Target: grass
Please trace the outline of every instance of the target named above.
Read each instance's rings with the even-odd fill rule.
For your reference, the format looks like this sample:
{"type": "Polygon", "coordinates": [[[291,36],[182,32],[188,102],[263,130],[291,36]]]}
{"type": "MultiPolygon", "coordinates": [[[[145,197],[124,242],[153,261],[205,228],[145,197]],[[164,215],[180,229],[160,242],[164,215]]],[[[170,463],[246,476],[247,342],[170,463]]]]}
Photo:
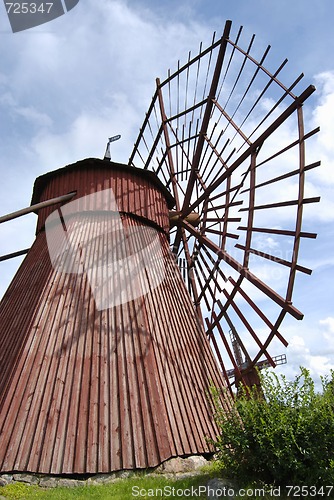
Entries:
{"type": "MultiPolygon", "coordinates": [[[[107,484],[70,487],[60,487],[44,489],[40,487],[18,482],[0,488],[0,495],[9,500],[28,500],[32,499],[49,500],[84,500],[88,499],[101,500],[125,500],[136,499],[145,500],[153,498],[161,499],[165,498],[183,500],[194,498],[203,500],[207,498],[207,491],[199,487],[205,487],[211,478],[227,477],[219,462],[213,462],[208,466],[202,468],[201,474],[180,478],[168,478],[162,475],[156,475],[142,474],[123,479],[117,479],[107,484]]],[[[237,498],[270,499],[277,497],[287,499],[292,496],[300,498],[294,490],[289,497],[284,495],[285,491],[281,488],[281,494],[277,496],[277,489],[271,494],[265,494],[261,485],[247,485],[237,498]]]]}
{"type": "MultiPolygon", "coordinates": [[[[129,478],[116,480],[112,483],[101,485],[90,485],[70,488],[60,487],[45,489],[38,486],[31,486],[24,483],[16,483],[10,484],[0,489],[0,496],[3,495],[6,499],[23,500],[37,499],[58,500],[84,500],[88,499],[101,500],[121,500],[138,499],[142,500],[154,498],[174,498],[186,500],[190,498],[203,499],[207,499],[207,492],[203,490],[201,495],[198,487],[206,486],[210,478],[219,476],[216,469],[211,470],[207,469],[197,476],[193,476],[181,479],[173,479],[149,475],[145,476],[136,476],[129,478]]],[[[244,489],[242,496],[236,498],[272,499],[274,495],[266,494],[255,495],[256,488],[263,489],[258,486],[249,486],[244,489]],[[253,490],[254,494],[249,493],[253,490]]],[[[289,498],[282,494],[278,498],[289,498]]]]}
{"type": "MultiPolygon", "coordinates": [[[[192,498],[186,490],[206,485],[212,474],[205,472],[200,475],[175,480],[163,477],[149,476],[136,476],[125,479],[118,479],[111,483],[102,485],[91,485],[68,488],[61,487],[46,489],[17,482],[6,486],[0,489],[0,494],[9,499],[22,499],[26,500],[35,499],[60,500],[70,499],[83,500],[87,499],[106,500],[110,499],[115,500],[121,500],[134,498],[146,499],[154,497],[159,498],[192,498]],[[175,488],[174,493],[174,497],[170,494],[174,492],[171,488],[175,488]],[[183,496],[182,492],[186,492],[186,496],[183,496]]],[[[195,497],[201,499],[206,499],[206,494],[195,497]]]]}

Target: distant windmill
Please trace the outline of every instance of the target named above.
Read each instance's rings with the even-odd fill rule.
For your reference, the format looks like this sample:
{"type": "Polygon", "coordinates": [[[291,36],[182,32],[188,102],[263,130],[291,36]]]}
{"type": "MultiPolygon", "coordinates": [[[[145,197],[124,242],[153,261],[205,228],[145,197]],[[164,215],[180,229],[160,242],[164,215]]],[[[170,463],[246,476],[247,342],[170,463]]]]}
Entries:
{"type": "Polygon", "coordinates": [[[0,470],[63,474],[83,474],[152,467],[171,457],[214,452],[206,437],[214,438],[216,431],[207,394],[210,384],[223,388],[222,404],[227,413],[233,403],[233,385],[257,383],[257,367],[263,364],[274,367],[280,361],[268,351],[278,341],[288,346],[280,330],[286,314],[302,320],[303,315],[292,303],[292,293],[297,273],[311,274],[311,270],[298,263],[300,242],[317,236],[301,227],[304,205],[319,201],[319,197],[304,197],[306,173],[320,164],[306,162],[305,144],[318,130],[304,131],[303,104],[315,89],[311,85],[299,94],[295,91],[303,76],[286,85],[279,80],[287,61],[271,72],[265,64],[270,47],[259,57],[254,54],[254,35],[244,50],[241,46],[242,28],[232,38],[229,20],[221,37],[182,64],[162,82],[156,80],[156,89],[127,166],[110,161],[109,141],[104,160],[87,159],[37,178],[30,209],[1,219],[0,223],[32,210],[38,213],[36,239],[0,305],[0,470]]]}
{"type": "MultiPolygon", "coordinates": [[[[244,347],[241,340],[234,327],[232,326],[231,330],[229,331],[231,342],[233,352],[238,369],[238,373],[245,372],[251,362],[247,352],[244,347]]],[[[272,358],[276,366],[288,363],[285,353],[280,355],[274,356],[272,358]]],[[[255,367],[259,370],[270,367],[268,360],[263,360],[256,363],[255,367]]],[[[255,384],[259,384],[259,379],[257,381],[256,372],[252,371],[253,379],[246,379],[248,385],[250,386],[255,384]]],[[[226,371],[229,378],[235,378],[238,384],[237,369],[231,369],[226,371]]]]}

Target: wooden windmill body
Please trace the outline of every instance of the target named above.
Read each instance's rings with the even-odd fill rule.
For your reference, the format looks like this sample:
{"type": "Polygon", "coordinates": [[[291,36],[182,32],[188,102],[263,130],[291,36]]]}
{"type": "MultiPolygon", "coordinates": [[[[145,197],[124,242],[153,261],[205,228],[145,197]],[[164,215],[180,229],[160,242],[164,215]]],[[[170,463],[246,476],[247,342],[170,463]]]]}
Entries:
{"type": "MultiPolygon", "coordinates": [[[[2,373],[1,384],[0,467],[3,472],[14,470],[58,474],[91,473],[152,467],[173,456],[210,452],[206,438],[215,436],[207,396],[210,381],[220,386],[224,384],[203,329],[199,323],[177,266],[169,250],[169,208],[173,203],[172,197],[152,173],[101,160],[88,159],[36,179],[32,203],[39,203],[67,192],[75,192],[74,200],[98,192],[103,198],[105,189],[113,189],[125,233],[129,227],[141,227],[146,246],[150,244],[153,231],[160,240],[166,273],[162,285],[146,290],[133,300],[98,311],[86,273],[63,273],[51,265],[45,230],[45,220],[58,206],[47,207],[39,211],[36,239],[1,303],[2,373]],[[14,308],[17,312],[14,319],[11,312],[14,308]]],[[[89,234],[89,252],[96,254],[100,245],[109,257],[117,234],[106,229],[111,216],[108,210],[92,213],[88,206],[80,215],[89,234]]],[[[123,285],[132,288],[141,286],[139,274],[123,285]]],[[[133,231],[129,236],[134,247],[142,245],[133,231]]],[[[77,231],[76,218],[67,225],[67,232],[77,231]]]]}

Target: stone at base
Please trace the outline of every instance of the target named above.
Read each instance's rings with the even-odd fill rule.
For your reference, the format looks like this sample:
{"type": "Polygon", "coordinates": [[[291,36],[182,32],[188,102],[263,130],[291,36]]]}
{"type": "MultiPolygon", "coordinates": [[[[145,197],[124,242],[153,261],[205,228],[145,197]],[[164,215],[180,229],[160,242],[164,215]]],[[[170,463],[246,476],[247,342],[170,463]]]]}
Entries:
{"type": "MultiPolygon", "coordinates": [[[[104,474],[98,474],[87,477],[74,478],[61,476],[52,476],[30,473],[0,474],[0,487],[15,482],[20,482],[32,485],[38,485],[43,488],[55,488],[59,486],[66,487],[74,487],[88,485],[108,484],[120,479],[127,478],[132,476],[139,472],[139,470],[135,471],[131,470],[122,470],[104,474]]],[[[207,459],[200,455],[194,455],[186,458],[176,457],[164,462],[155,469],[149,469],[148,474],[162,474],[166,477],[174,477],[176,474],[178,478],[188,477],[200,473],[202,468],[210,463],[207,459]]]]}
{"type": "Polygon", "coordinates": [[[13,476],[8,474],[4,474],[0,476],[0,486],[5,486],[13,481],[13,476]]]}
{"type": "Polygon", "coordinates": [[[15,473],[17,474],[13,474],[12,479],[13,481],[26,483],[32,485],[38,485],[40,481],[40,478],[36,475],[31,474],[15,473]]]}
{"type": "Polygon", "coordinates": [[[183,458],[179,457],[173,458],[163,463],[155,469],[154,473],[161,474],[174,474],[190,472],[198,471],[203,467],[209,463],[203,456],[189,456],[191,457],[183,458]]]}

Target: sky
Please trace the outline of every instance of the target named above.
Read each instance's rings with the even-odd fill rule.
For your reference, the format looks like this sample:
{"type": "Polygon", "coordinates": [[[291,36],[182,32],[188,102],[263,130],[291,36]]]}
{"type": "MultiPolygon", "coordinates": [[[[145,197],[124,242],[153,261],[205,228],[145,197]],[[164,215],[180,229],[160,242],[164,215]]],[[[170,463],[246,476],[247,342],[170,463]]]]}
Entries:
{"type": "MultiPolygon", "coordinates": [[[[307,367],[316,379],[334,369],[334,250],[334,139],[334,39],[332,25],[334,10],[333,0],[319,0],[316,4],[308,0],[281,1],[263,0],[135,0],[81,0],[70,12],[47,24],[18,33],[12,34],[3,2],[0,7],[0,216],[29,205],[35,177],[86,157],[103,157],[108,137],[121,133],[122,139],[112,145],[112,160],[127,162],[155,88],[155,77],[166,78],[168,68],[176,69],[178,58],[185,63],[189,51],[198,52],[199,44],[209,45],[214,31],[221,36],[226,19],[232,19],[234,34],[242,24],[248,39],[254,32],[259,49],[271,45],[271,70],[287,57],[289,61],[286,78],[291,79],[304,72],[304,86],[313,83],[317,89],[305,106],[306,128],[310,130],[319,125],[321,129],[308,152],[311,161],[321,160],[322,166],[311,173],[308,188],[313,196],[321,195],[321,203],[305,211],[308,227],[319,234],[302,256],[302,264],[313,269],[313,275],[297,279],[293,304],[305,314],[303,321],[287,320],[283,333],[290,344],[287,351],[288,363],[279,370],[292,379],[301,365],[307,367]]],[[[34,239],[36,216],[32,214],[0,225],[0,256],[29,247],[34,239]]],[[[22,259],[0,263],[0,297],[4,293],[22,259]]]]}

